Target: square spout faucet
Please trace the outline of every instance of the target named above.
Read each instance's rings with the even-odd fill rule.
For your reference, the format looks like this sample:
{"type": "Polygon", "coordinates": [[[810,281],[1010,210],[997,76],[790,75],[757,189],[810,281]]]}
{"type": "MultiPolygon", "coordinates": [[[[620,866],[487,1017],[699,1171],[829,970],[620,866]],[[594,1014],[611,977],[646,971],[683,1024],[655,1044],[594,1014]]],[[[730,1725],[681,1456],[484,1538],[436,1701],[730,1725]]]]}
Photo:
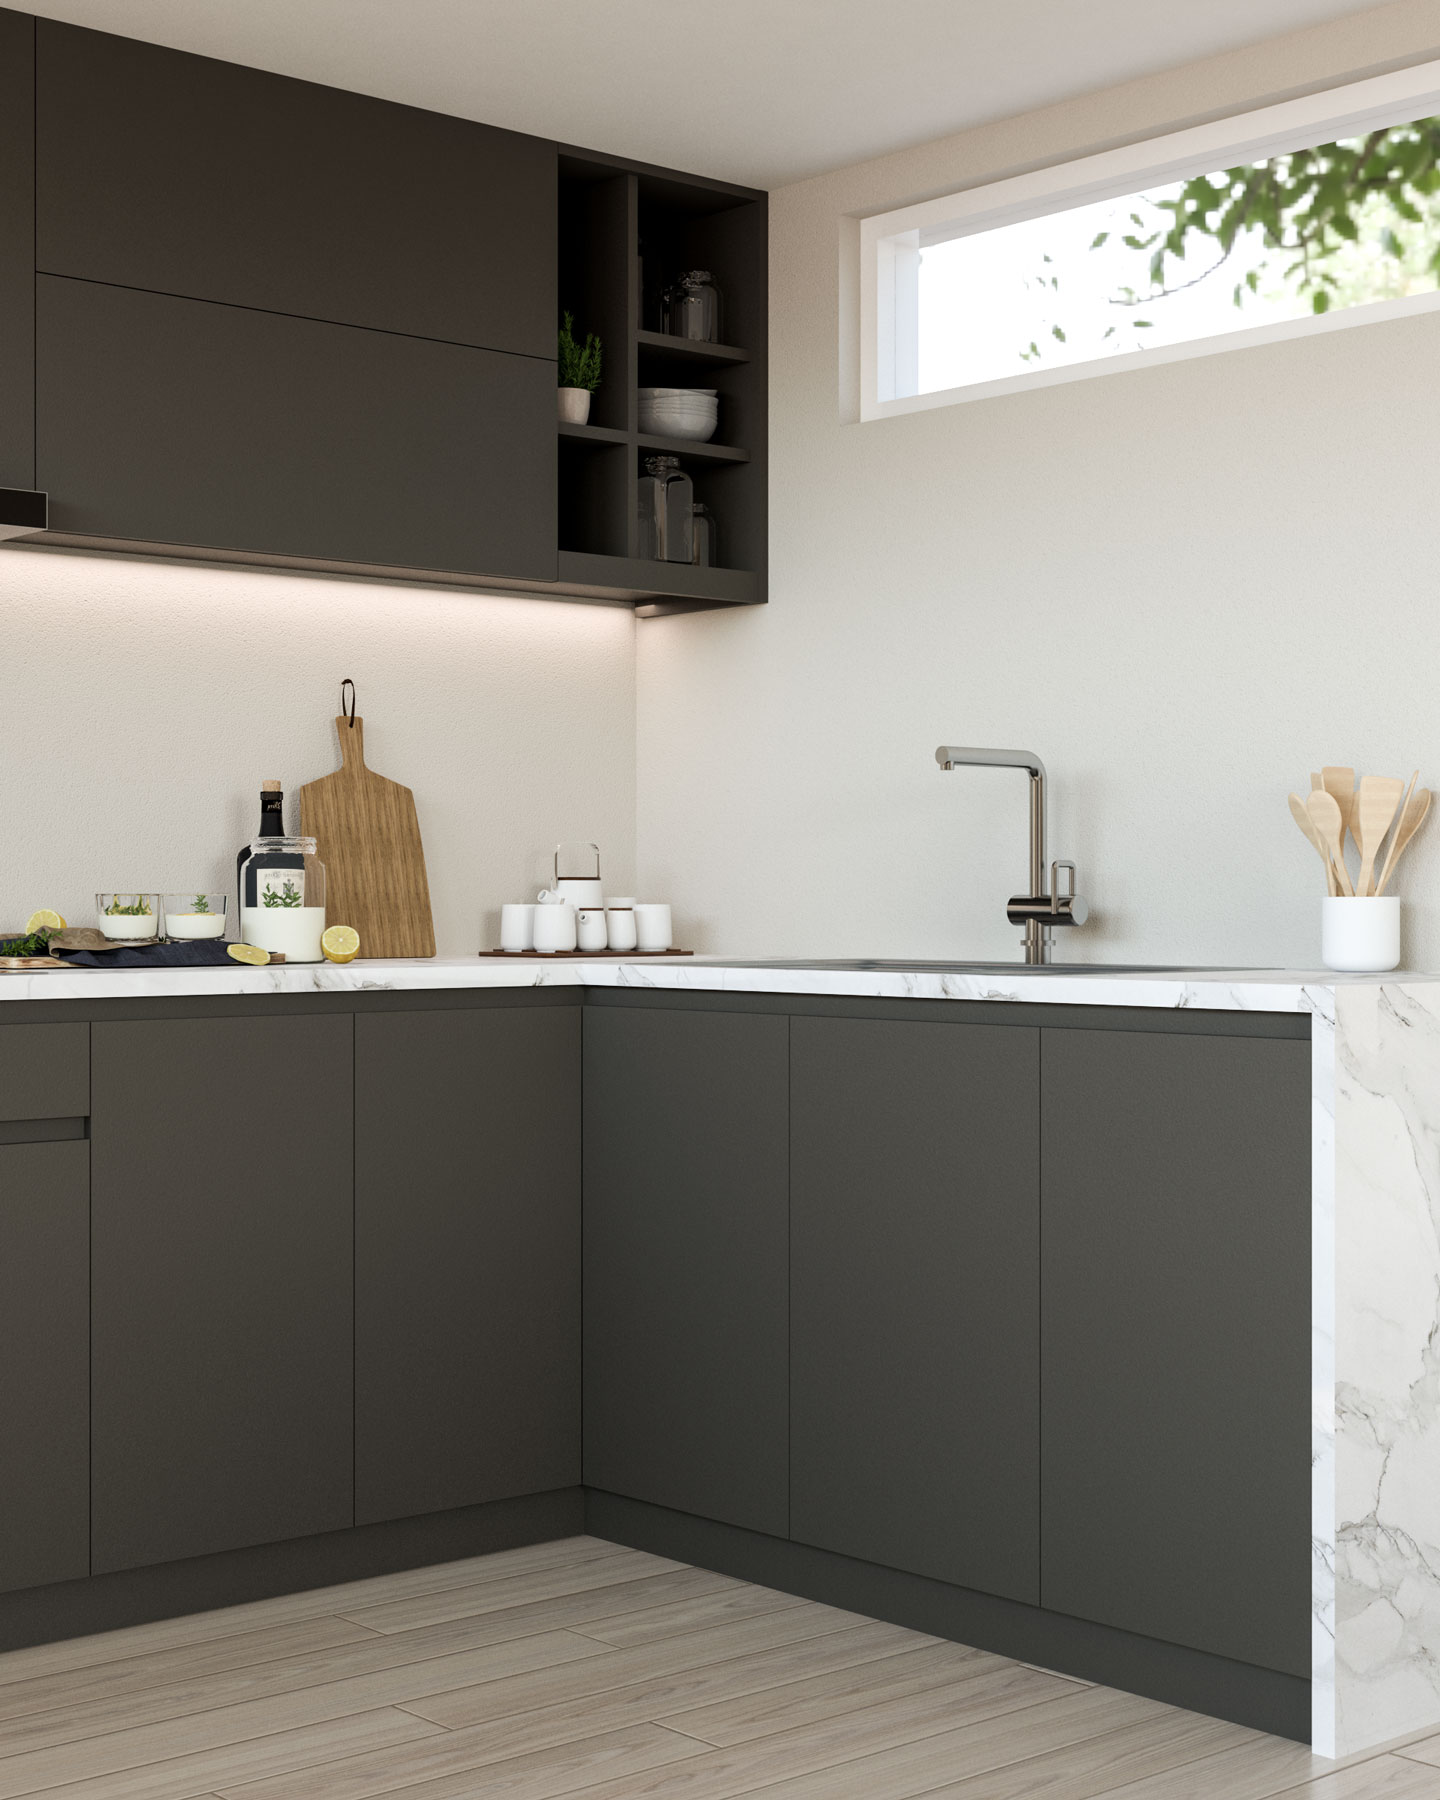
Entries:
{"type": "Polygon", "coordinates": [[[1051,930],[1057,926],[1082,926],[1088,917],[1088,902],[1075,892],[1076,870],[1074,862],[1053,861],[1049,869],[1049,892],[1045,890],[1047,825],[1046,774],[1042,759],[1029,751],[992,748],[939,746],[934,754],[942,772],[965,766],[1021,768],[1029,777],[1029,879],[1026,893],[1009,898],[1006,915],[1011,924],[1024,925],[1024,960],[1027,965],[1044,965],[1051,961],[1051,930]],[[1059,871],[1068,870],[1068,892],[1060,893],[1059,871]]]}

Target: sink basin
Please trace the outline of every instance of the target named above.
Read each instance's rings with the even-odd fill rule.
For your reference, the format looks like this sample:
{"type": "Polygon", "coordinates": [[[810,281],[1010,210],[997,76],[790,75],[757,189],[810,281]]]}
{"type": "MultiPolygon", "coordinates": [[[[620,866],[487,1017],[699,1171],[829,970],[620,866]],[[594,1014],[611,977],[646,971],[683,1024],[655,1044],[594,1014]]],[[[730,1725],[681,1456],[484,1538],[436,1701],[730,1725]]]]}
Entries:
{"type": "Polygon", "coordinates": [[[1012,962],[991,962],[885,959],[716,959],[730,966],[754,968],[826,969],[853,971],[971,973],[1002,976],[1040,974],[1075,976],[1099,976],[1123,974],[1175,974],[1237,972],[1229,967],[1203,970],[1190,965],[1145,965],[1086,963],[1065,964],[1055,963],[1038,967],[1012,962]]]}

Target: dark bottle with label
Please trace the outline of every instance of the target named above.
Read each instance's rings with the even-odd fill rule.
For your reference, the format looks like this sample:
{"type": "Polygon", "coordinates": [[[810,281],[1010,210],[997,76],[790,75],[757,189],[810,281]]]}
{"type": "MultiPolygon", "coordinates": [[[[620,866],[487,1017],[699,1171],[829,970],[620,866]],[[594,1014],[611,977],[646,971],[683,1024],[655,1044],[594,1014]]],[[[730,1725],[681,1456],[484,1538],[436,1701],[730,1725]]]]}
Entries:
{"type": "MultiPolygon", "coordinates": [[[[263,782],[260,797],[260,820],[255,836],[259,838],[284,835],[282,786],[279,781],[272,780],[263,782]]],[[[241,915],[244,904],[244,897],[240,890],[241,870],[251,851],[251,843],[247,842],[237,855],[237,898],[236,933],[237,941],[241,935],[241,915]]]]}

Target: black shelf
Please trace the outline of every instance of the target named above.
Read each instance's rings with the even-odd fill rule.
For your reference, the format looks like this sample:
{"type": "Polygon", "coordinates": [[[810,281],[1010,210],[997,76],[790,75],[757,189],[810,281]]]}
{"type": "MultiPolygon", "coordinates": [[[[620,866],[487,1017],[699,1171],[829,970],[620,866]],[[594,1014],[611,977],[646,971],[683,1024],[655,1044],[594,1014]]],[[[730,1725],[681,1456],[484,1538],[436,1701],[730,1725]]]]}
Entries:
{"type": "Polygon", "coordinates": [[[685,339],[666,333],[641,329],[636,332],[636,347],[643,353],[663,359],[667,358],[682,362],[727,366],[747,364],[751,361],[749,352],[737,347],[685,339]]]}
{"type": "Polygon", "coordinates": [[[568,588],[635,605],[644,614],[763,603],[766,598],[767,508],[766,434],[767,199],[758,191],[566,148],[559,158],[559,305],[574,314],[577,336],[594,331],[603,345],[601,380],[587,426],[561,425],[557,432],[560,578],[568,588]],[[699,569],[638,559],[638,484],[647,455],[677,455],[716,522],[722,556],[737,567],[699,569]],[[723,443],[678,439],[640,431],[637,390],[643,385],[705,386],[719,393],[723,443]],[[659,290],[687,268],[711,269],[723,298],[724,329],[734,342],[710,345],[656,331],[659,290]]]}

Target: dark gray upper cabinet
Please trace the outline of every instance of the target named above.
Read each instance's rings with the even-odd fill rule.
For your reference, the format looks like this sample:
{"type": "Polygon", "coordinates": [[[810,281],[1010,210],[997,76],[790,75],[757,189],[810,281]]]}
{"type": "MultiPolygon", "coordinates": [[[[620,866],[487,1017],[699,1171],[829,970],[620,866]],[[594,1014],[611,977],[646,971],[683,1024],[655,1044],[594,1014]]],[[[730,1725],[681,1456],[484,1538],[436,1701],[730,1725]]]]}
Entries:
{"type": "Polygon", "coordinates": [[[27,15],[0,8],[0,486],[29,489],[34,483],[34,52],[36,21],[27,15]]]}
{"type": "Polygon", "coordinates": [[[1032,1603],[1039,1599],[1038,1030],[1022,1027],[798,1017],[791,1022],[791,1537],[857,1558],[1032,1603]]]}
{"type": "Polygon", "coordinates": [[[586,1005],[584,1050],[584,1349],[586,1485],[782,1537],[787,1533],[787,1272],[786,1017],[586,1005]]]}
{"type": "Polygon", "coordinates": [[[56,532],[375,565],[553,580],[556,570],[553,366],[535,359],[43,275],[38,280],[38,468],[56,532]]]}
{"type": "Polygon", "coordinates": [[[356,1021],[356,1521],[361,1524],[577,1485],[580,1475],[580,1007],[522,1006],[359,1016],[356,1021]]]}
{"type": "Polygon", "coordinates": [[[109,1022],[93,1026],[92,1571],[98,1573],[349,1527],[353,1523],[353,1344],[352,1019],[346,1015],[288,1016],[109,1022]]]}
{"type": "Polygon", "coordinates": [[[89,1574],[89,1286],[89,1144],[78,1141],[0,1145],[0,1520],[0,1591],[77,1579],[89,1574]]]}
{"type": "Polygon", "coordinates": [[[556,146],[536,138],[92,30],[41,20],[38,26],[38,266],[41,271],[554,359],[556,146]]]}
{"type": "Polygon", "coordinates": [[[1049,1028],[1043,1033],[1043,1605],[1051,1609],[1301,1677],[1310,1673],[1310,1239],[1309,1046],[1305,1042],[1049,1028]]]}

